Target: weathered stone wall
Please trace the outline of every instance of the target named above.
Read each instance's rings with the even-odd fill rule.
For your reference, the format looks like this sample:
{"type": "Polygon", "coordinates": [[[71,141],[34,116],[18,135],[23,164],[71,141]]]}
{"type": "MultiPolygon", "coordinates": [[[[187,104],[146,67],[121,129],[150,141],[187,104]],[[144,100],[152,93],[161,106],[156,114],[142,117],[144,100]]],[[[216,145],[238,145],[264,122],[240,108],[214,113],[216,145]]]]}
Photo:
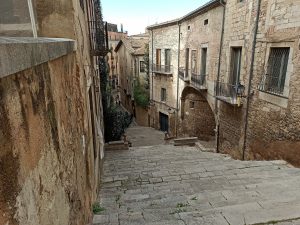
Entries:
{"type": "Polygon", "coordinates": [[[214,139],[216,126],[214,114],[207,101],[205,97],[198,91],[190,87],[184,89],[183,97],[182,95],[181,100],[181,111],[179,127],[179,131],[178,135],[184,137],[192,137],[196,136],[201,140],[209,140],[214,139]]]}
{"type": "Polygon", "coordinates": [[[256,53],[253,83],[254,95],[251,100],[249,120],[249,127],[246,156],[251,159],[284,159],[296,166],[300,166],[300,104],[300,92],[299,88],[300,80],[300,50],[299,45],[300,41],[299,37],[300,31],[300,2],[288,0],[287,1],[273,0],[269,1],[263,0],[261,8],[260,23],[258,34],[258,41],[256,49],[256,53]],[[266,68],[271,47],[289,47],[290,51],[287,74],[285,84],[283,96],[275,96],[269,93],[262,92],[254,89],[260,84],[262,77],[266,72],[266,68]]]}
{"type": "Polygon", "coordinates": [[[149,126],[148,115],[148,108],[144,108],[139,106],[135,104],[136,116],[135,118],[138,125],[147,127],[149,126]]]}
{"type": "Polygon", "coordinates": [[[132,114],[133,114],[132,100],[133,94],[133,88],[132,83],[133,85],[133,79],[134,57],[133,57],[123,44],[122,44],[117,53],[118,57],[118,67],[119,75],[121,104],[132,114]]]}
{"type": "Polygon", "coordinates": [[[81,225],[91,222],[92,214],[92,203],[96,200],[100,174],[100,166],[103,155],[103,129],[101,97],[96,89],[99,85],[99,78],[94,76],[97,62],[97,58],[90,55],[90,49],[87,13],[87,4],[84,11],[77,0],[69,1],[62,0],[48,1],[37,0],[34,4],[36,5],[38,32],[38,36],[49,37],[70,38],[76,41],[77,49],[74,53],[9,76],[0,80],[1,107],[0,122],[0,149],[4,149],[0,154],[1,167],[0,198],[0,224],[5,224],[9,220],[11,224],[33,225],[56,224],[72,224],[81,225]]]}
{"type": "Polygon", "coordinates": [[[88,142],[91,135],[85,127],[85,115],[86,107],[82,98],[79,74],[75,59],[75,54],[71,54],[52,61],[4,78],[0,80],[1,107],[0,120],[0,145],[2,150],[0,156],[1,165],[0,202],[0,224],[20,224],[25,225],[64,224],[85,224],[90,221],[91,211],[91,205],[94,199],[95,180],[95,156],[88,142]]]}
{"type": "MultiPolygon", "coordinates": [[[[240,79],[241,84],[246,85],[246,92],[248,87],[248,82],[251,60],[251,52],[253,36],[254,23],[256,14],[256,1],[244,1],[240,2],[233,0],[231,0],[226,2],[226,13],[224,31],[224,37],[222,49],[220,81],[226,83],[230,83],[231,61],[231,52],[233,47],[241,47],[242,49],[240,79]]],[[[220,152],[229,153],[236,158],[241,158],[242,156],[244,122],[246,106],[245,104],[240,107],[219,101],[218,106],[218,111],[220,130],[219,129],[220,137],[220,144],[219,148],[220,152]]]]}

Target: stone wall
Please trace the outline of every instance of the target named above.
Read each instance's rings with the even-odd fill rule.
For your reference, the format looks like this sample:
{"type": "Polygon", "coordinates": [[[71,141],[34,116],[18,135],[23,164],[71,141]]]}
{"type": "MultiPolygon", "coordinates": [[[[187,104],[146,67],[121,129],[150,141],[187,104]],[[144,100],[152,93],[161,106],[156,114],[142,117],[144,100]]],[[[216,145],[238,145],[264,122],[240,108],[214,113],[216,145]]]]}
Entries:
{"type": "Polygon", "coordinates": [[[47,224],[85,224],[90,221],[91,211],[91,205],[95,197],[95,159],[94,151],[88,147],[90,132],[85,126],[87,121],[85,116],[86,106],[82,97],[80,82],[80,77],[76,63],[76,54],[70,54],[53,61],[28,69],[0,80],[1,107],[0,120],[0,145],[2,150],[0,156],[1,165],[0,224],[42,225],[47,224]]]}
{"type": "Polygon", "coordinates": [[[135,118],[138,125],[147,127],[149,126],[148,115],[149,115],[148,112],[148,108],[144,108],[136,105],[135,104],[136,116],[135,118]]]}
{"type": "Polygon", "coordinates": [[[181,100],[181,111],[179,127],[179,132],[178,136],[185,137],[197,137],[201,140],[210,141],[208,140],[214,139],[216,126],[215,117],[213,111],[210,107],[205,97],[198,91],[192,88],[188,87],[184,89],[183,97],[182,95],[181,100]]]}
{"type": "MultiPolygon", "coordinates": [[[[56,49],[59,53],[60,45],[51,40],[48,49],[43,48],[44,40],[36,39],[38,43],[34,48],[40,51],[31,51],[30,44],[24,43],[24,59],[31,59],[31,65],[5,77],[0,79],[0,112],[0,146],[1,150],[0,157],[1,164],[0,180],[0,224],[27,225],[65,224],[80,225],[90,223],[92,218],[92,205],[96,199],[99,186],[101,161],[104,156],[103,147],[103,118],[100,91],[96,90],[99,86],[99,77],[94,76],[97,69],[97,57],[91,57],[87,12],[88,8],[87,3],[83,9],[77,0],[69,1],[62,0],[48,1],[35,0],[37,17],[38,35],[43,37],[70,38],[76,41],[77,50],[64,56],[54,59],[52,50],[56,49]],[[46,54],[50,59],[43,61],[46,54]]],[[[11,67],[16,67],[17,63],[12,60],[11,67]]]]}
{"type": "Polygon", "coordinates": [[[299,89],[300,79],[300,50],[299,46],[300,41],[299,37],[300,31],[300,2],[287,0],[288,1],[273,0],[269,1],[263,0],[261,8],[260,23],[258,34],[258,41],[256,49],[256,53],[253,83],[254,95],[251,100],[249,122],[249,127],[246,156],[251,159],[284,159],[296,166],[300,166],[300,155],[299,151],[300,147],[300,93],[299,89]],[[266,73],[266,68],[271,47],[289,47],[290,49],[285,85],[283,95],[279,96],[275,96],[269,93],[262,92],[254,89],[259,85],[262,80],[262,76],[266,73]]]}
{"type": "MultiPolygon", "coordinates": [[[[262,0],[260,13],[254,64],[254,69],[251,90],[249,114],[249,118],[245,118],[246,107],[245,103],[241,108],[221,102],[219,104],[220,132],[220,151],[230,154],[237,158],[241,158],[243,153],[244,130],[246,119],[250,125],[247,133],[246,150],[245,154],[247,159],[283,159],[296,165],[299,166],[300,156],[297,150],[299,147],[299,98],[300,94],[297,90],[299,75],[299,37],[300,30],[299,27],[299,12],[300,6],[299,2],[274,0],[270,1],[262,0]],[[263,78],[266,72],[271,47],[290,47],[290,53],[283,95],[275,95],[271,93],[260,91],[258,87],[263,82],[263,78]]],[[[246,1],[239,3],[235,1],[227,1],[223,51],[221,69],[221,80],[227,82],[230,71],[230,49],[237,46],[242,47],[241,78],[240,76],[241,83],[246,85],[246,94],[248,89],[250,71],[253,34],[257,9],[257,1],[246,1]]]]}

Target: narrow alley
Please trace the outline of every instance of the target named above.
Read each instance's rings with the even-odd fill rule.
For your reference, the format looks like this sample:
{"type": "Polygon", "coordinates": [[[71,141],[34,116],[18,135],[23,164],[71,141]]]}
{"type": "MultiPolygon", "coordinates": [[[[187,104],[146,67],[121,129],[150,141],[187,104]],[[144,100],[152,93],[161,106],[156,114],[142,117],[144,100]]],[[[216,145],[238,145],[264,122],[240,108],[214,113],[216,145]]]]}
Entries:
{"type": "MultiPolygon", "coordinates": [[[[214,153],[204,152],[195,147],[175,147],[170,144],[165,145],[158,141],[158,145],[133,147],[126,151],[107,151],[104,166],[104,171],[99,198],[100,204],[103,209],[102,214],[94,216],[94,225],[178,225],[219,225],[266,224],[295,225],[300,224],[300,196],[299,188],[300,184],[300,170],[292,167],[283,161],[243,161],[233,160],[228,156],[214,153]]],[[[133,132],[150,138],[157,135],[154,130],[152,135],[149,130],[137,127],[128,128],[128,137],[133,132]]]]}

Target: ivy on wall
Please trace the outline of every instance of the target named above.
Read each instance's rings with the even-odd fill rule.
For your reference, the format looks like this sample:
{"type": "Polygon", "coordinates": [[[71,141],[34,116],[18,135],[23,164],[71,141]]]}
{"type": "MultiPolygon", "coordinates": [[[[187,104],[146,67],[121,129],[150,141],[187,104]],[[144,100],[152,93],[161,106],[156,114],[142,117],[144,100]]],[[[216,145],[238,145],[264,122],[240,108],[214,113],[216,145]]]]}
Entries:
{"type": "Polygon", "coordinates": [[[116,105],[112,102],[111,93],[111,89],[108,83],[109,68],[107,63],[105,59],[101,58],[99,61],[100,71],[100,80],[102,99],[103,108],[104,124],[104,130],[105,142],[117,141],[120,140],[125,131],[126,128],[128,128],[132,120],[132,116],[128,113],[123,111],[121,107],[116,105]]]}

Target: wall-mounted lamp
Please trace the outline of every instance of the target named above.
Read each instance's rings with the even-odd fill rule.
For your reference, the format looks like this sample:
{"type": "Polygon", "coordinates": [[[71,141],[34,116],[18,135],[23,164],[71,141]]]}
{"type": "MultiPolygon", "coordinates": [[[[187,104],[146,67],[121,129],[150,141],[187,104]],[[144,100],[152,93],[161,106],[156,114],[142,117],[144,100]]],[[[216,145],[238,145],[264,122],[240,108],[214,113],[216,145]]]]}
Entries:
{"type": "Polygon", "coordinates": [[[241,105],[241,99],[246,96],[244,94],[245,90],[245,86],[243,85],[240,84],[242,83],[239,83],[236,89],[237,99],[237,103],[239,108],[241,105]]]}

